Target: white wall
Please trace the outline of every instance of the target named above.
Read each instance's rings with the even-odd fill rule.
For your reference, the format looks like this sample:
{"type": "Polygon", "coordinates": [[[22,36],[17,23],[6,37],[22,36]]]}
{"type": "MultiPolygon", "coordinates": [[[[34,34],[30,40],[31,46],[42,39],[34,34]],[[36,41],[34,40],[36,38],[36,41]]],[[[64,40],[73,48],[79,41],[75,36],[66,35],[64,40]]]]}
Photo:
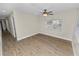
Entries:
{"type": "Polygon", "coordinates": [[[56,13],[52,16],[43,17],[41,16],[39,17],[31,15],[17,11],[14,11],[15,26],[16,28],[17,39],[20,40],[24,38],[28,37],[35,34],[40,33],[52,36],[54,36],[68,40],[72,41],[72,37],[74,29],[76,18],[76,9],[72,9],[74,10],[68,10],[57,13],[56,13]],[[46,22],[49,20],[52,19],[52,20],[55,19],[62,19],[63,21],[63,26],[61,31],[57,30],[56,31],[52,30],[51,30],[48,28],[47,27],[46,22]]]}
{"type": "MultiPolygon", "coordinates": [[[[66,10],[68,11],[64,11],[57,13],[56,13],[52,16],[44,17],[40,18],[41,22],[41,33],[52,36],[54,36],[68,40],[72,41],[72,36],[75,24],[76,18],[76,10],[66,10]],[[62,19],[63,21],[63,26],[61,31],[57,30],[56,31],[52,30],[49,29],[46,24],[47,21],[50,20],[51,18],[52,20],[55,19],[62,19]]],[[[52,28],[52,27],[51,26],[51,28],[52,28]]]]}
{"type": "Polygon", "coordinates": [[[15,23],[17,38],[17,40],[21,40],[22,39],[30,36],[38,33],[39,31],[39,20],[37,16],[35,16],[23,13],[18,11],[14,11],[14,15],[15,23]]]}

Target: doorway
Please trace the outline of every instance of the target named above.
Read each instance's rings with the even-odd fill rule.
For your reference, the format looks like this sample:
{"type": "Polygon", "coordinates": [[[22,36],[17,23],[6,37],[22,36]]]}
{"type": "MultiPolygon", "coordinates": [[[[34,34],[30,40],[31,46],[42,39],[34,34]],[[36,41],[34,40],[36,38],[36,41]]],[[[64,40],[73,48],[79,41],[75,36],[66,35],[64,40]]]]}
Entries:
{"type": "MultiPolygon", "coordinates": [[[[5,40],[7,40],[5,37],[7,36],[9,40],[10,37],[8,35],[9,35],[15,39],[11,39],[11,40],[14,40],[16,42],[17,36],[16,36],[16,28],[15,28],[15,22],[14,22],[14,19],[13,16],[10,16],[3,19],[0,19],[1,29],[3,30],[1,32],[2,34],[1,36],[2,36],[2,55],[4,55],[5,49],[7,47],[5,46],[6,41],[5,40]],[[5,39],[4,38],[5,38],[5,39]]],[[[8,43],[7,44],[8,44],[8,43]]]]}

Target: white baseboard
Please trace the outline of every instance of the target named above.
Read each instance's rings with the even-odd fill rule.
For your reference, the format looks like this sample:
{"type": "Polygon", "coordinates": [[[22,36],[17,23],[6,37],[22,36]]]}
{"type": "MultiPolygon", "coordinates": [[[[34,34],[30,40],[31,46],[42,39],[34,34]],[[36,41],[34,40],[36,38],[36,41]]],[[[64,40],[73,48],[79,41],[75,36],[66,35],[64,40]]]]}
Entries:
{"type": "Polygon", "coordinates": [[[30,35],[29,35],[19,38],[17,38],[17,41],[19,41],[26,38],[33,36],[39,33],[35,33],[30,35]]]}
{"type": "Polygon", "coordinates": [[[49,36],[58,38],[70,41],[72,41],[72,39],[67,38],[55,35],[53,35],[46,33],[39,33],[41,34],[48,35],[49,36]]]}
{"type": "Polygon", "coordinates": [[[39,34],[49,35],[47,36],[49,36],[58,38],[70,41],[72,41],[72,39],[67,38],[55,35],[53,35],[46,33],[42,33],[38,32],[40,33],[34,33],[34,34],[26,36],[19,38],[17,38],[17,41],[19,41],[25,38],[27,38],[33,36],[37,34],[41,33],[39,34]]]}

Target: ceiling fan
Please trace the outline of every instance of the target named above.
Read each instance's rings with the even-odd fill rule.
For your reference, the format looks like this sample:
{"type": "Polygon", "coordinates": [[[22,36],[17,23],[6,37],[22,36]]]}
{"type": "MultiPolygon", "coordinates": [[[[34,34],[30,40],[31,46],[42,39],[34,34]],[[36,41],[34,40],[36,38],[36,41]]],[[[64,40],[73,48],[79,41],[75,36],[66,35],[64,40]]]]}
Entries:
{"type": "Polygon", "coordinates": [[[44,9],[42,13],[43,16],[53,15],[53,11],[47,11],[47,9],[44,9]]]}

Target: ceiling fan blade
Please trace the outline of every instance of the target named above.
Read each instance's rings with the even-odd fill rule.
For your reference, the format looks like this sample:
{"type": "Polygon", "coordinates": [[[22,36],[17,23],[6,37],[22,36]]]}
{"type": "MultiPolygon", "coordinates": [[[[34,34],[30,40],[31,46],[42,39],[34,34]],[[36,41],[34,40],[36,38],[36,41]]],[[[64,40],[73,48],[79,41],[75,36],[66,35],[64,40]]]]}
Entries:
{"type": "Polygon", "coordinates": [[[53,13],[53,11],[49,11],[48,13],[53,13]]]}
{"type": "Polygon", "coordinates": [[[48,15],[52,15],[54,14],[50,14],[48,15]]]}

